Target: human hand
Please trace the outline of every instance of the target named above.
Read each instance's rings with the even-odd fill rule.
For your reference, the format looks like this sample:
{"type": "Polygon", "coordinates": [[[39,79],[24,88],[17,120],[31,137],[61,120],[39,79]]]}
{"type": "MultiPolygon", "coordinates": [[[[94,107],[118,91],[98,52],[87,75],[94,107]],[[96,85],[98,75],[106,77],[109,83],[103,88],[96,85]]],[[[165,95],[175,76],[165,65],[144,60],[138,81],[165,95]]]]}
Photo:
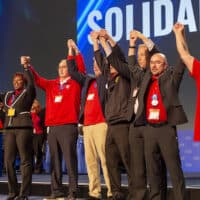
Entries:
{"type": "Polygon", "coordinates": [[[178,33],[183,33],[184,31],[184,25],[178,22],[176,23],[175,23],[173,27],[173,31],[175,34],[178,33]]]}
{"type": "Polygon", "coordinates": [[[29,57],[31,56],[22,56],[21,55],[20,60],[21,65],[23,65],[25,69],[26,68],[29,66],[31,58],[29,57]]]}

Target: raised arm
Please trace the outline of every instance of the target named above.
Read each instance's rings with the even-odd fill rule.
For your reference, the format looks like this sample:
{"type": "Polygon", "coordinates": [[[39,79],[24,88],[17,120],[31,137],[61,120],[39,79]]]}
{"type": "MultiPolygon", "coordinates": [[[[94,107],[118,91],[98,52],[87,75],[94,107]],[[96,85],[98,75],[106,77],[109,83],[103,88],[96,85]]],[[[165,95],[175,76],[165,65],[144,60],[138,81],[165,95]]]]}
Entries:
{"type": "Polygon", "coordinates": [[[90,37],[91,39],[93,44],[94,56],[98,66],[101,71],[101,72],[103,75],[107,75],[108,71],[108,65],[106,60],[105,57],[100,50],[99,43],[99,32],[95,31],[93,31],[90,33],[90,37]]]}
{"type": "Polygon", "coordinates": [[[28,95],[27,96],[28,99],[29,97],[31,102],[36,96],[36,91],[34,81],[34,79],[29,67],[30,65],[30,57],[25,56],[21,56],[21,64],[24,68],[24,77],[26,81],[26,90],[28,95]]]}
{"type": "Polygon", "coordinates": [[[39,87],[44,90],[46,90],[46,88],[47,88],[49,84],[49,80],[46,79],[42,77],[37,73],[33,67],[34,66],[30,66],[30,70],[32,73],[34,78],[35,84],[39,87]]]}
{"type": "Polygon", "coordinates": [[[103,30],[102,29],[103,34],[100,33],[100,37],[99,39],[102,46],[106,54],[108,61],[109,64],[116,69],[119,74],[125,78],[129,80],[130,80],[130,73],[128,67],[127,67],[128,65],[126,61],[125,57],[121,49],[108,33],[103,30]],[[109,42],[108,41],[109,38],[109,41],[112,41],[112,46],[109,42]]]}
{"type": "Polygon", "coordinates": [[[182,60],[185,64],[189,71],[192,73],[193,69],[193,67],[194,57],[192,56],[191,55],[188,48],[185,36],[184,27],[184,25],[180,23],[176,23],[173,27],[174,34],[175,34],[177,50],[182,60]]]}
{"type": "Polygon", "coordinates": [[[68,53],[67,59],[72,59],[70,58],[74,57],[77,65],[78,71],[84,74],[86,74],[86,69],[84,60],[82,55],[81,52],[80,52],[78,47],[75,42],[71,39],[70,39],[67,41],[68,53]]]}

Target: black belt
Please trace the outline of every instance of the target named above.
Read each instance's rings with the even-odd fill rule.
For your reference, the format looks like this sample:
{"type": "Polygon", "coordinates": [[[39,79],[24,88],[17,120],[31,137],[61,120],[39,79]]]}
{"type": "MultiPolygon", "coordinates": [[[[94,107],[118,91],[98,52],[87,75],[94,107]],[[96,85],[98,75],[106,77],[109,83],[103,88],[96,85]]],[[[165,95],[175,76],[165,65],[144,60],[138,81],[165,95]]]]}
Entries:
{"type": "Polygon", "coordinates": [[[163,122],[155,123],[148,123],[150,122],[146,123],[150,126],[155,127],[160,127],[164,126],[168,124],[167,122],[163,122]]]}

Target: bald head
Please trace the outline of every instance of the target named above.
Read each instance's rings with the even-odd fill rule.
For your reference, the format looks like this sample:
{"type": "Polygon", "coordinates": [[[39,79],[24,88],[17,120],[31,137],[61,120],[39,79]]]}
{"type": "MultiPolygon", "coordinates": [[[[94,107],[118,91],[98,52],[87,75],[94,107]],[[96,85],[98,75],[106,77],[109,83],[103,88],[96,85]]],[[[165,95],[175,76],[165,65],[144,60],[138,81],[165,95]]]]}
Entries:
{"type": "Polygon", "coordinates": [[[161,53],[157,53],[153,55],[150,60],[150,69],[152,73],[154,76],[158,76],[163,73],[165,69],[166,69],[168,65],[167,60],[165,55],[161,53]]]}

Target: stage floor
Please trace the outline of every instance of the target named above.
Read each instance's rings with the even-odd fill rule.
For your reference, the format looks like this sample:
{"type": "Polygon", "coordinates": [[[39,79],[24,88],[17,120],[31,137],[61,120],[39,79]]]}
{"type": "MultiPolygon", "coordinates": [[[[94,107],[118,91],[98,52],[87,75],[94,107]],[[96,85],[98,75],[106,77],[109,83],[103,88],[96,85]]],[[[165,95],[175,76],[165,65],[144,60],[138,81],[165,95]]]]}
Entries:
{"type": "MultiPolygon", "coordinates": [[[[32,194],[29,199],[32,200],[41,200],[46,196],[50,195],[50,175],[48,174],[33,174],[32,179],[32,187],[33,189],[32,194]],[[40,192],[37,190],[41,190],[40,192]]],[[[186,187],[187,191],[192,191],[196,193],[198,192],[198,197],[197,199],[199,200],[200,184],[200,177],[185,177],[186,187]]],[[[79,195],[77,200],[84,200],[87,195],[88,189],[88,179],[87,175],[79,175],[79,187],[81,191],[79,195]]],[[[0,200],[6,200],[7,195],[7,178],[6,174],[2,174],[4,175],[0,177],[0,200]]],[[[122,185],[125,190],[127,190],[127,176],[124,174],[122,174],[122,185]]],[[[63,183],[67,188],[68,182],[68,177],[65,173],[63,176],[63,183]]],[[[102,190],[104,193],[104,198],[106,194],[106,192],[105,194],[106,189],[103,177],[101,177],[102,186],[102,190]]],[[[170,180],[168,180],[168,190],[170,191],[172,187],[171,184],[170,180]]],[[[19,174],[17,175],[19,183],[21,182],[21,175],[19,174]]],[[[189,198],[192,200],[196,200],[196,198],[192,197],[194,198],[189,198]]]]}
{"type": "MultiPolygon", "coordinates": [[[[32,179],[32,183],[38,184],[36,183],[45,184],[50,184],[50,174],[45,174],[45,173],[43,174],[33,174],[32,179]]],[[[185,177],[186,187],[189,188],[199,188],[200,190],[200,177],[185,177]]],[[[84,174],[80,174],[78,178],[79,185],[88,185],[88,176],[84,174]]],[[[122,180],[122,185],[126,187],[127,185],[127,178],[126,174],[122,174],[121,176],[122,180]]],[[[7,178],[6,174],[3,174],[3,176],[0,176],[0,182],[7,182],[7,178]]],[[[63,184],[68,184],[68,177],[65,173],[63,176],[63,184]]],[[[102,185],[105,185],[104,182],[103,176],[101,176],[101,181],[102,185]]],[[[21,182],[21,175],[19,174],[17,175],[19,182],[21,182]]],[[[168,177],[168,187],[171,187],[171,182],[168,177]]]]}

